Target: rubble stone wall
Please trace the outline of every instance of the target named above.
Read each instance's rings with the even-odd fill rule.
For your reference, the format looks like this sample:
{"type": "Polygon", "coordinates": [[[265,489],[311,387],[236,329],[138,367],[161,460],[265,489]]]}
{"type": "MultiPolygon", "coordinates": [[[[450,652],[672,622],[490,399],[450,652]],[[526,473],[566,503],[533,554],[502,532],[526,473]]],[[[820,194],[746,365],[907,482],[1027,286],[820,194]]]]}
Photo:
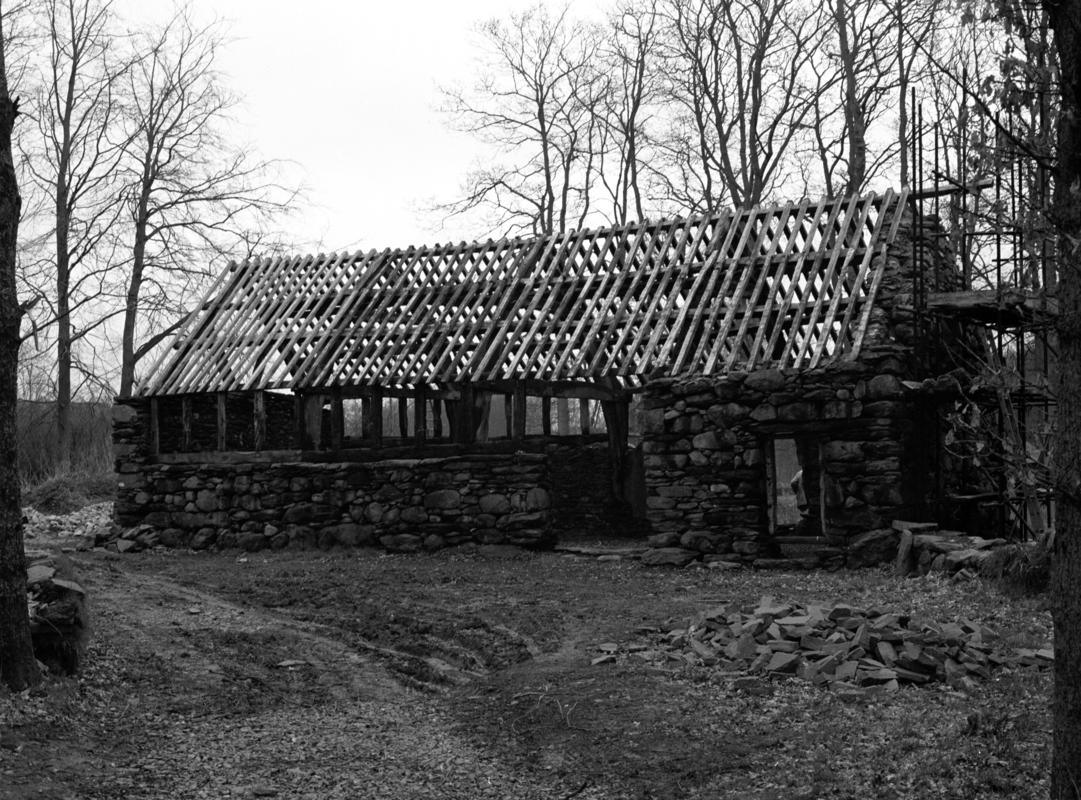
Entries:
{"type": "Polygon", "coordinates": [[[643,405],[643,446],[647,491],[647,516],[654,532],[679,534],[682,547],[755,559],[768,532],[767,450],[773,437],[810,436],[819,442],[826,536],[837,544],[872,528],[887,526],[893,518],[918,518],[924,498],[921,476],[914,474],[915,460],[922,458],[912,435],[919,421],[917,407],[905,398],[898,359],[888,356],[809,371],[767,370],[719,377],[655,381],[648,387],[643,405]]]}
{"type": "Polygon", "coordinates": [[[434,549],[469,542],[544,547],[554,544],[547,456],[542,453],[477,453],[442,457],[360,462],[234,461],[219,463],[161,463],[147,455],[144,408],[118,412],[113,431],[120,485],[113,513],[118,524],[127,527],[144,524],[158,529],[158,543],[176,547],[239,547],[249,550],[292,546],[373,545],[396,551],[434,549]]]}

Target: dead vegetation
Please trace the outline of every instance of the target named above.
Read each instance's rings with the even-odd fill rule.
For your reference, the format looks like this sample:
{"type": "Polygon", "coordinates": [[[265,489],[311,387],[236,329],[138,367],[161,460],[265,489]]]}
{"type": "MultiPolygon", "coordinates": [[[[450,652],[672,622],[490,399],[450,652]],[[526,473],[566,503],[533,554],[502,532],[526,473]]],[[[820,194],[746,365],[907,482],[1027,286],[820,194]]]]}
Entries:
{"type": "Polygon", "coordinates": [[[780,573],[649,568],[634,562],[495,549],[406,556],[353,552],[79,554],[76,563],[98,623],[81,678],[52,681],[42,693],[0,698],[0,798],[353,797],[629,798],[1036,797],[1046,794],[1050,678],[1046,671],[1009,660],[970,683],[930,681],[880,693],[837,691],[777,670],[753,672],[701,659],[640,660],[625,652],[627,643],[689,627],[718,608],[755,610],[764,594],[795,611],[819,604],[908,616],[943,627],[957,623],[996,631],[995,653],[1049,647],[1050,618],[1037,599],[1008,600],[988,582],[953,583],[936,576],[898,580],[882,571],[780,573]],[[617,643],[617,658],[593,663],[606,643],[617,643]]]}

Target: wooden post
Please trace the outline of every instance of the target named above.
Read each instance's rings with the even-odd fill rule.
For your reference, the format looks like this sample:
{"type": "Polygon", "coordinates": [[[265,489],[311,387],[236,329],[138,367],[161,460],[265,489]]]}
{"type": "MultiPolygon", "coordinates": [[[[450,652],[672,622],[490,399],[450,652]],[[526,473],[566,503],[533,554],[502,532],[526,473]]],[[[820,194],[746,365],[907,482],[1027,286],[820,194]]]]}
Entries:
{"type": "Polygon", "coordinates": [[[216,431],[217,435],[216,448],[219,451],[225,451],[227,439],[227,402],[228,396],[226,392],[218,392],[216,397],[217,403],[217,418],[216,431]]]}
{"type": "Polygon", "coordinates": [[[322,442],[322,417],[324,397],[322,394],[311,394],[305,396],[304,419],[305,439],[311,450],[321,450],[322,442]]]}
{"type": "Polygon", "coordinates": [[[588,398],[579,398],[580,422],[580,426],[582,435],[587,436],[591,434],[590,402],[588,398]]]}
{"type": "Polygon", "coordinates": [[[340,388],[334,388],[330,395],[331,403],[330,428],[330,446],[333,451],[338,451],[342,449],[344,440],[344,407],[342,393],[340,388]]]}
{"type": "Polygon", "coordinates": [[[265,392],[261,390],[256,390],[253,394],[253,420],[254,440],[253,445],[255,450],[259,451],[265,448],[266,444],[266,423],[265,392]]]}
{"type": "Polygon", "coordinates": [[[462,383],[460,392],[461,396],[457,404],[457,421],[455,439],[458,443],[466,444],[473,443],[475,434],[474,413],[474,393],[472,385],[468,383],[462,383]]]}
{"type": "Polygon", "coordinates": [[[181,451],[188,452],[192,451],[192,398],[188,395],[181,397],[181,451]]]}
{"type": "Polygon", "coordinates": [[[614,497],[624,500],[623,481],[623,475],[627,449],[628,424],[629,416],[629,401],[601,401],[607,429],[610,459],[612,467],[612,488],[614,497]]]}
{"type": "Polygon", "coordinates": [[[513,411],[513,394],[503,394],[505,430],[505,434],[508,439],[513,437],[513,422],[514,418],[513,411]]]}
{"type": "Polygon", "coordinates": [[[527,402],[526,385],[524,381],[517,381],[514,386],[513,401],[513,419],[511,433],[512,438],[516,440],[520,440],[524,439],[526,434],[527,410],[527,402]]]}
{"type": "Polygon", "coordinates": [[[472,420],[474,439],[479,442],[487,442],[489,438],[490,415],[491,399],[492,396],[490,392],[479,392],[474,394],[473,409],[474,414],[472,420]]]}
{"type": "Polygon", "coordinates": [[[557,431],[559,436],[566,436],[570,435],[570,424],[569,399],[565,397],[559,397],[556,402],[557,410],[557,431]]]}
{"type": "Polygon", "coordinates": [[[152,397],[149,401],[149,427],[147,432],[148,436],[148,450],[150,455],[157,455],[160,451],[160,427],[159,404],[158,398],[152,397]]]}
{"type": "Polygon", "coordinates": [[[542,432],[545,437],[550,437],[552,432],[551,419],[551,396],[542,396],[542,432]]]}
{"type": "Polygon", "coordinates": [[[422,385],[418,385],[415,390],[414,403],[414,438],[418,446],[423,446],[427,439],[427,395],[426,388],[422,385]]]}
{"type": "Polygon", "coordinates": [[[432,417],[432,425],[433,437],[440,440],[443,436],[443,406],[441,398],[435,397],[431,399],[432,417]]]}
{"type": "Polygon", "coordinates": [[[369,412],[367,416],[369,427],[369,434],[371,441],[373,447],[381,447],[383,443],[383,393],[381,388],[373,388],[369,406],[369,412]]]}
{"type": "Polygon", "coordinates": [[[303,394],[297,393],[295,396],[295,416],[294,423],[295,439],[297,448],[302,450],[307,449],[306,433],[306,416],[305,412],[306,398],[303,394]]]}
{"type": "Polygon", "coordinates": [[[399,436],[404,439],[408,438],[408,399],[405,395],[397,397],[398,424],[399,432],[399,436]]]}

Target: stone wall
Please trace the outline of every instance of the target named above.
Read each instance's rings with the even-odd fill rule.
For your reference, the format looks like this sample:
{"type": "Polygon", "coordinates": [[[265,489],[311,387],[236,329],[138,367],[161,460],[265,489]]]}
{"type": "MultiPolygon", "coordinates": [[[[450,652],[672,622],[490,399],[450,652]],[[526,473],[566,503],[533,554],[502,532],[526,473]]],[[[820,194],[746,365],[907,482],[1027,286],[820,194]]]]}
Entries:
{"type": "Polygon", "coordinates": [[[771,438],[796,435],[815,438],[819,447],[826,538],[839,545],[861,532],[888,524],[894,518],[920,518],[931,467],[914,435],[922,411],[906,397],[900,374],[902,363],[890,354],[806,372],[773,370],[731,374],[713,379],[661,380],[650,383],[643,402],[643,444],[647,491],[647,516],[654,532],[678,534],[684,547],[714,553],[732,553],[751,559],[758,556],[769,529],[767,459],[771,438]]]}
{"type": "Polygon", "coordinates": [[[121,526],[148,524],[158,529],[161,544],[195,548],[239,546],[247,550],[293,546],[373,545],[396,551],[435,549],[470,542],[546,547],[553,544],[546,462],[542,455],[522,453],[365,462],[317,463],[304,462],[195,464],[171,463],[121,465],[120,488],[114,514],[121,526]]]}
{"type": "Polygon", "coordinates": [[[145,405],[117,406],[113,435],[120,485],[113,515],[120,526],[150,525],[159,530],[158,541],[164,545],[197,548],[238,546],[248,550],[291,546],[374,545],[397,551],[433,549],[470,542],[545,547],[554,543],[547,455],[539,453],[514,452],[453,454],[447,457],[335,462],[277,461],[265,457],[231,454],[228,460],[207,463],[165,462],[148,454],[145,405]]]}

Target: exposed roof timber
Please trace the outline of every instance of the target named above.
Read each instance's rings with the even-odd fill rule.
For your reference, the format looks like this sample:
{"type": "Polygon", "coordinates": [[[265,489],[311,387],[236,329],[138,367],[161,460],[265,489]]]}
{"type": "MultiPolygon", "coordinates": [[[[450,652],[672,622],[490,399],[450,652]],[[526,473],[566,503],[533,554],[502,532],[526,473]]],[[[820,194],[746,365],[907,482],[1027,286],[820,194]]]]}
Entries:
{"type": "Polygon", "coordinates": [[[399,386],[521,380],[574,383],[605,381],[632,388],[652,374],[710,373],[767,366],[808,366],[857,355],[884,267],[886,248],[896,235],[907,193],[810,201],[546,236],[363,253],[249,260],[232,266],[137,393],[151,395],[256,389],[312,390],[318,387],[399,386]]]}

